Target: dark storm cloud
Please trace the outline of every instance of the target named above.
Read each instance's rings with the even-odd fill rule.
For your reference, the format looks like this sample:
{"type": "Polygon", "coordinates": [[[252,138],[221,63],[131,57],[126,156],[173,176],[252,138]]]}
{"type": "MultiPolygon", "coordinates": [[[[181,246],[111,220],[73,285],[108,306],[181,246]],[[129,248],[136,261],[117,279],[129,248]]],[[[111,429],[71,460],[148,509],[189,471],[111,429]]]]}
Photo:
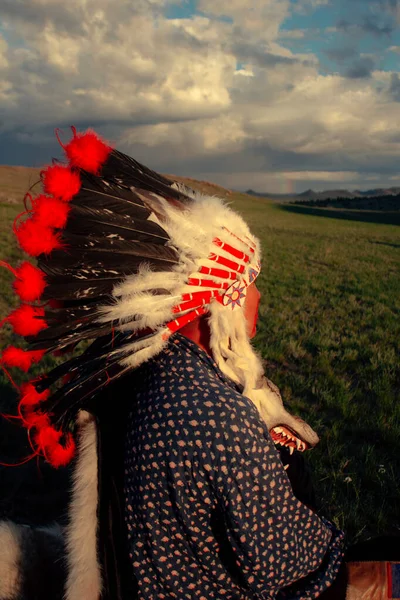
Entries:
{"type": "Polygon", "coordinates": [[[60,158],[60,149],[51,131],[49,137],[42,137],[36,133],[28,134],[21,131],[14,131],[6,133],[0,133],[0,164],[41,167],[49,162],[49,160],[52,156],[60,158]]]}
{"type": "Polygon", "coordinates": [[[272,68],[276,66],[300,64],[307,65],[311,61],[304,60],[294,57],[281,56],[273,53],[258,46],[242,41],[234,42],[232,46],[232,50],[239,61],[244,62],[248,62],[260,68],[272,68]]]}
{"type": "Polygon", "coordinates": [[[389,88],[389,92],[391,96],[395,101],[400,102],[400,78],[398,73],[392,73],[391,75],[391,79],[389,88]]]}
{"type": "Polygon", "coordinates": [[[358,4],[363,7],[374,8],[378,7],[383,10],[386,10],[390,12],[395,11],[400,5],[400,0],[346,0],[346,5],[353,4],[353,5],[358,4]]]}
{"type": "Polygon", "coordinates": [[[341,152],[298,153],[291,150],[284,150],[273,147],[264,140],[251,140],[237,152],[198,154],[194,156],[183,157],[177,162],[173,155],[167,151],[167,146],[154,149],[141,144],[135,144],[121,149],[134,157],[141,162],[160,172],[170,174],[195,177],[200,174],[208,173],[210,180],[218,181],[218,174],[226,174],[228,180],[229,174],[240,173],[278,173],[307,171],[308,172],[356,172],[369,176],[373,170],[387,177],[398,174],[398,156],[376,156],[372,166],[370,156],[361,154],[354,156],[341,152]]]}
{"type": "Polygon", "coordinates": [[[346,70],[344,74],[347,78],[351,79],[355,79],[368,78],[370,77],[375,67],[375,63],[373,59],[369,57],[360,57],[351,64],[346,70]]]}
{"type": "Polygon", "coordinates": [[[390,36],[394,31],[397,23],[393,22],[382,24],[377,23],[375,19],[369,16],[365,17],[364,21],[361,27],[365,33],[369,33],[377,37],[384,36],[390,36]]]}
{"type": "Polygon", "coordinates": [[[379,38],[385,36],[389,38],[396,28],[396,23],[391,20],[384,23],[379,22],[377,19],[370,16],[364,16],[361,22],[353,23],[345,19],[340,19],[336,24],[336,28],[340,31],[351,33],[357,32],[364,34],[369,34],[379,38]]]}
{"type": "Polygon", "coordinates": [[[325,50],[325,53],[330,59],[339,63],[343,63],[349,59],[353,58],[358,54],[357,50],[353,47],[345,46],[341,46],[336,48],[332,48],[325,50]]]}
{"type": "Polygon", "coordinates": [[[52,21],[59,31],[67,31],[73,34],[82,34],[83,32],[81,16],[77,8],[73,11],[68,9],[68,1],[64,4],[47,4],[43,6],[38,5],[27,0],[1,0],[1,15],[2,21],[20,21],[33,27],[43,27],[47,23],[52,21]]]}

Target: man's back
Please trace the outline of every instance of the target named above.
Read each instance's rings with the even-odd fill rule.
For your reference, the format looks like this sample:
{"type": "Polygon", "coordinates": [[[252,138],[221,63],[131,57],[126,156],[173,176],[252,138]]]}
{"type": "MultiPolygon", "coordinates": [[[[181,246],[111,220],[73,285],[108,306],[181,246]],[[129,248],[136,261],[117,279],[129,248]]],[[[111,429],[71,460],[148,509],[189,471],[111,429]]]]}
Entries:
{"type": "Polygon", "coordinates": [[[287,475],[266,426],[252,402],[241,394],[233,382],[224,376],[212,359],[192,341],[177,333],[156,360],[147,363],[136,373],[137,391],[136,402],[129,419],[125,463],[125,515],[128,532],[130,558],[139,587],[139,598],[192,598],[215,599],[224,597],[233,599],[317,597],[335,578],[342,559],[343,534],[322,520],[294,497],[287,475]]]}

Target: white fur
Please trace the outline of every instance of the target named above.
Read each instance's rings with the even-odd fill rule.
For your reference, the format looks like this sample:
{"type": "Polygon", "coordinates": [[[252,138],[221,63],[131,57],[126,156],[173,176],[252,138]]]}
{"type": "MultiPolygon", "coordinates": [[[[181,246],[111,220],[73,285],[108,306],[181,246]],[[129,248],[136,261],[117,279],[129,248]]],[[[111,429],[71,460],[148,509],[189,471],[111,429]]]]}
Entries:
{"type": "Polygon", "coordinates": [[[95,419],[85,411],[81,411],[78,418],[79,434],[77,461],[75,469],[72,496],[69,509],[70,522],[66,532],[67,558],[68,572],[65,596],[65,600],[99,600],[101,592],[101,579],[100,568],[97,557],[97,533],[98,475],[97,452],[97,437],[95,419]]]}
{"type": "Polygon", "coordinates": [[[21,580],[20,570],[21,548],[20,532],[17,525],[10,522],[0,522],[0,600],[17,600],[20,594],[21,580]]]}
{"type": "Polygon", "coordinates": [[[173,272],[152,272],[148,266],[141,268],[137,274],[129,276],[124,282],[114,287],[113,292],[114,297],[134,295],[138,292],[142,292],[149,289],[149,279],[151,278],[153,288],[159,288],[168,290],[173,289],[178,285],[182,278],[181,274],[173,272]]]}
{"type": "MultiPolygon", "coordinates": [[[[136,315],[147,315],[149,312],[163,310],[170,316],[171,310],[175,303],[179,302],[179,295],[155,295],[151,293],[139,292],[134,296],[132,295],[125,299],[124,297],[117,303],[107,309],[105,316],[98,319],[103,322],[117,320],[121,323],[131,320],[136,315]]],[[[135,328],[133,323],[133,330],[135,328]]]]}

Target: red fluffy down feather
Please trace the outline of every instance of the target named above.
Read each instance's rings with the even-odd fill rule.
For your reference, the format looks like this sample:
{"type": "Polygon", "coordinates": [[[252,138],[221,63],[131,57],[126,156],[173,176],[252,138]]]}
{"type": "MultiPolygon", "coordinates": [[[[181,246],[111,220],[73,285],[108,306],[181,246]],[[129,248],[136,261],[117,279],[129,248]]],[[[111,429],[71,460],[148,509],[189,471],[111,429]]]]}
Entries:
{"type": "Polygon", "coordinates": [[[48,254],[55,250],[63,247],[61,241],[60,234],[53,232],[50,228],[42,226],[33,218],[29,218],[18,227],[16,234],[21,249],[31,256],[36,257],[43,253],[48,254]]]}
{"type": "Polygon", "coordinates": [[[16,270],[17,279],[13,282],[13,287],[18,296],[25,302],[32,302],[38,300],[41,296],[46,286],[45,277],[44,273],[42,271],[26,261],[16,270]]]}
{"type": "Polygon", "coordinates": [[[70,433],[66,434],[64,444],[60,441],[63,436],[62,432],[50,426],[48,426],[39,430],[34,440],[37,445],[39,450],[43,453],[47,461],[54,467],[64,466],[71,461],[75,453],[75,441],[70,433]]]}
{"type": "Polygon", "coordinates": [[[55,165],[49,167],[42,172],[42,178],[44,190],[47,194],[66,202],[70,200],[79,192],[81,185],[79,174],[73,171],[67,166],[55,165]]]}
{"type": "Polygon", "coordinates": [[[33,200],[34,216],[34,220],[41,226],[45,227],[64,228],[67,222],[70,207],[67,203],[55,198],[42,195],[40,195],[33,200]]]}
{"type": "Polygon", "coordinates": [[[15,333],[24,336],[35,335],[48,326],[44,318],[44,309],[39,307],[35,307],[28,305],[22,305],[12,312],[7,318],[8,321],[14,329],[15,333]]]}
{"type": "Polygon", "coordinates": [[[50,419],[48,415],[42,412],[38,411],[38,412],[34,411],[24,414],[23,419],[24,425],[29,429],[34,428],[38,430],[42,429],[46,427],[50,426],[50,419]]]}
{"type": "Polygon", "coordinates": [[[30,369],[31,365],[40,361],[45,354],[45,350],[31,351],[21,349],[13,346],[10,346],[4,350],[1,357],[1,362],[6,365],[10,367],[17,367],[21,369],[26,372],[30,369]]]}
{"type": "Polygon", "coordinates": [[[45,449],[45,456],[48,461],[52,466],[56,468],[60,467],[65,466],[70,463],[74,456],[76,451],[76,446],[75,441],[70,433],[66,437],[64,444],[61,443],[55,444],[52,447],[45,449]]]}
{"type": "Polygon", "coordinates": [[[112,148],[103,141],[95,132],[88,130],[84,133],[80,133],[76,134],[74,129],[74,137],[64,148],[66,154],[72,167],[77,167],[97,175],[101,167],[106,160],[112,148]]]}
{"type": "Polygon", "coordinates": [[[29,382],[22,385],[21,389],[22,393],[19,405],[21,408],[31,410],[35,408],[42,402],[48,399],[50,392],[49,390],[46,390],[40,393],[39,393],[31,382],[29,382]]]}

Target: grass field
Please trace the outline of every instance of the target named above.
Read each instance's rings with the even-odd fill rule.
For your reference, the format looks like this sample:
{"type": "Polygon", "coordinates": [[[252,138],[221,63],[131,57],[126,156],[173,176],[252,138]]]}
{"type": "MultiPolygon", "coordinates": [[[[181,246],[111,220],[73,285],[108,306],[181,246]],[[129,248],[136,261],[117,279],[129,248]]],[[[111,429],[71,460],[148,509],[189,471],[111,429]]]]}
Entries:
{"type": "MultiPolygon", "coordinates": [[[[306,455],[313,466],[315,486],[325,514],[348,532],[349,542],[360,541],[381,533],[400,532],[400,367],[399,361],[400,327],[400,227],[376,222],[374,213],[347,215],[342,209],[338,219],[333,210],[315,209],[309,214],[244,194],[231,193],[226,196],[243,215],[263,244],[263,267],[258,282],[262,295],[258,332],[255,343],[265,360],[267,376],[278,385],[288,406],[307,420],[320,435],[321,443],[306,455]]],[[[0,486],[10,492],[0,500],[0,513],[23,519],[33,506],[46,507],[46,518],[59,517],[66,497],[57,495],[57,488],[65,486],[68,473],[50,471],[45,465],[34,463],[17,469],[1,469],[0,486]],[[42,479],[37,484],[37,472],[42,479]]],[[[15,265],[20,258],[11,233],[11,222],[22,207],[0,201],[0,256],[15,265]]],[[[15,302],[10,285],[13,277],[5,270],[1,270],[0,319],[4,317],[15,302]]],[[[3,446],[1,454],[8,458],[22,438],[16,427],[6,422],[1,426],[3,446]]],[[[0,384],[2,405],[10,411],[16,396],[4,377],[0,384]]],[[[3,347],[13,339],[6,326],[0,342],[3,347]]],[[[7,194],[5,183],[0,180],[0,192],[7,194]]],[[[24,188],[30,187],[27,178],[24,188]]]]}

